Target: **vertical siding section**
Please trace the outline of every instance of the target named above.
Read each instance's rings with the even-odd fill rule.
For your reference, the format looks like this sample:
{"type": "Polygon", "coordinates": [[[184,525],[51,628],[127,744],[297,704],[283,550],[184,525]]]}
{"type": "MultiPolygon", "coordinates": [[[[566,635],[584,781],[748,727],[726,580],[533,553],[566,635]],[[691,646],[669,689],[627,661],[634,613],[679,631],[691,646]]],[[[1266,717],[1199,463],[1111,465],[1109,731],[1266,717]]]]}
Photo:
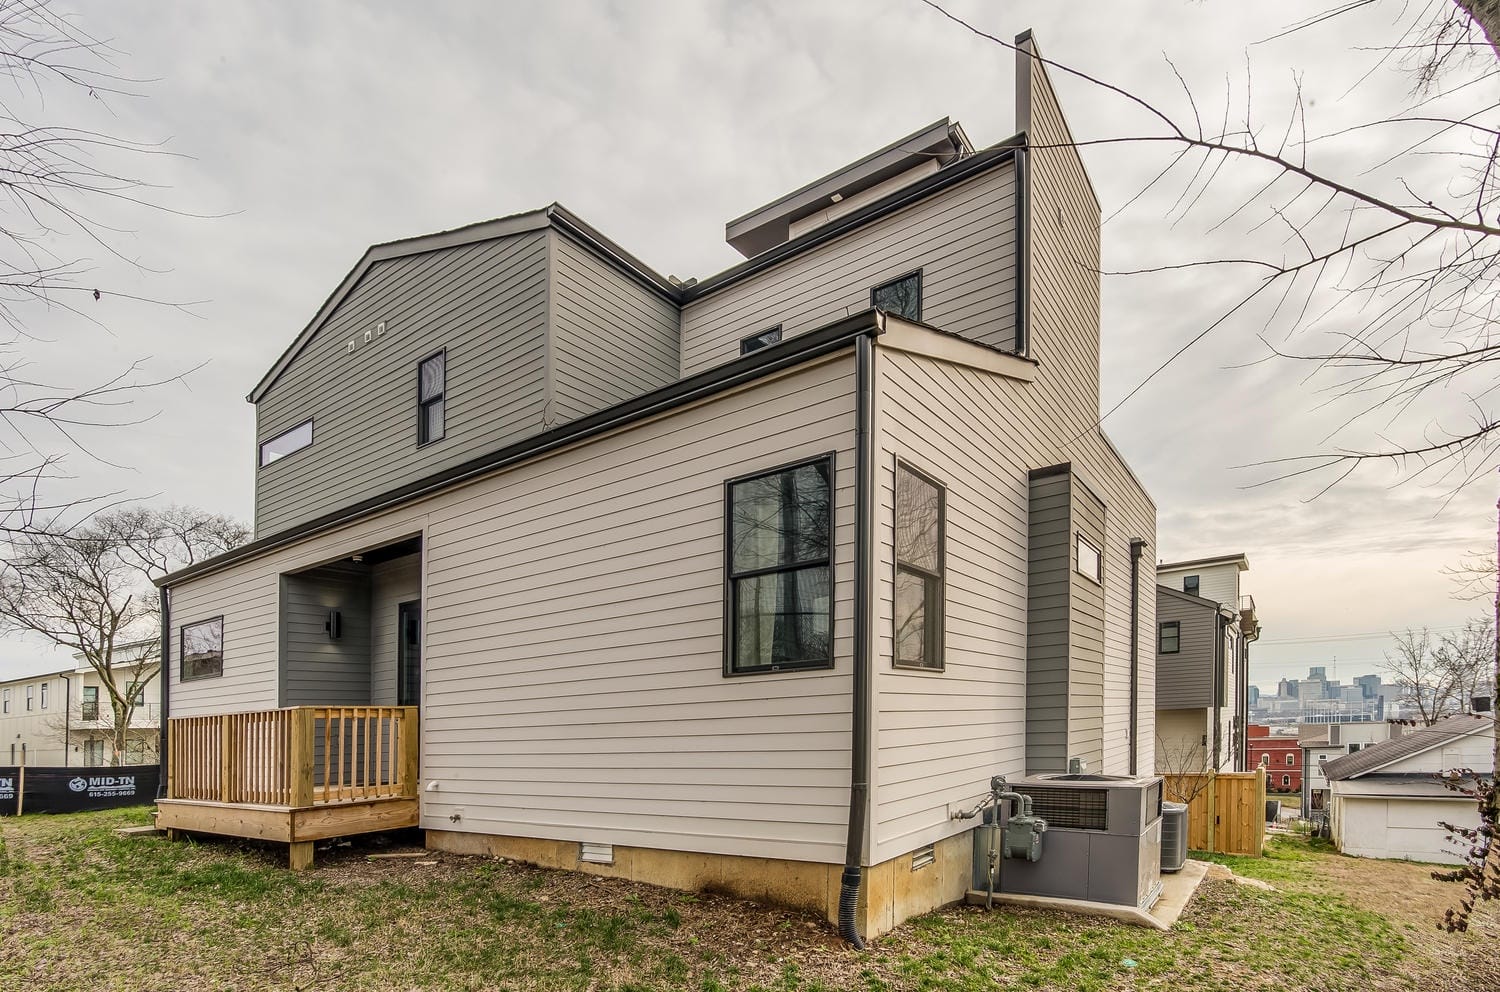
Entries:
{"type": "Polygon", "coordinates": [[[545,332],[547,305],[547,232],[539,231],[379,262],[370,269],[257,405],[257,441],[265,441],[310,418],[314,420],[313,445],[256,471],[256,532],[264,536],[419,478],[540,430],[545,390],[545,332]],[[443,440],[417,448],[417,364],[435,352],[447,348],[446,436],[443,440]],[[386,331],[373,334],[382,321],[386,331]]]}
{"type": "Polygon", "coordinates": [[[401,603],[421,600],[421,554],[414,554],[375,565],[371,570],[371,631],[370,700],[373,705],[395,705],[397,701],[398,627],[398,611],[401,603]]]}
{"type": "MultiPolygon", "coordinates": [[[[1080,534],[1102,552],[1105,542],[1107,506],[1082,480],[1075,479],[1071,491],[1073,534],[1069,539],[1071,567],[1069,573],[1071,589],[1068,678],[1068,758],[1081,757],[1090,769],[1098,770],[1103,762],[1104,730],[1104,585],[1083,575],[1078,569],[1076,536],[1080,534]]],[[[1109,579],[1118,583],[1121,578],[1111,575],[1109,579]]]]}
{"type": "Polygon", "coordinates": [[[172,686],[174,715],[275,707],[279,577],[421,532],[426,571],[422,777],[440,782],[438,792],[423,792],[424,827],[834,863],[842,858],[848,804],[852,626],[854,373],[852,353],[845,354],[505,471],[173,588],[173,635],[208,609],[225,616],[225,676],[172,686]],[[726,679],[723,675],[723,484],[730,477],[832,452],[836,463],[833,670],[726,679]]]}
{"type": "Polygon", "coordinates": [[[1026,769],[1030,774],[1065,770],[1068,751],[1068,660],[1070,645],[1071,554],[1072,517],[1071,472],[1064,468],[1031,475],[1029,489],[1028,605],[1026,687],[1026,769]]]}
{"type": "Polygon", "coordinates": [[[288,706],[315,705],[362,705],[370,703],[370,590],[368,574],[362,565],[335,564],[297,575],[286,575],[281,578],[282,604],[280,630],[281,705],[288,706]],[[329,612],[336,610],[342,615],[342,634],[337,640],[330,637],[326,626],[329,612]]]}
{"type": "Polygon", "coordinates": [[[679,372],[679,312],[675,304],[623,274],[568,237],[553,230],[548,233],[553,272],[552,401],[547,418],[549,426],[587,414],[675,382],[679,372]]]}
{"type": "Polygon", "coordinates": [[[1015,326],[1015,194],[1013,165],[1005,164],[951,189],[947,189],[686,306],[683,311],[681,368],[684,377],[737,358],[740,339],[780,323],[787,338],[869,307],[871,288],[921,267],[923,275],[923,321],[1000,348],[1013,347],[1015,326]]]}

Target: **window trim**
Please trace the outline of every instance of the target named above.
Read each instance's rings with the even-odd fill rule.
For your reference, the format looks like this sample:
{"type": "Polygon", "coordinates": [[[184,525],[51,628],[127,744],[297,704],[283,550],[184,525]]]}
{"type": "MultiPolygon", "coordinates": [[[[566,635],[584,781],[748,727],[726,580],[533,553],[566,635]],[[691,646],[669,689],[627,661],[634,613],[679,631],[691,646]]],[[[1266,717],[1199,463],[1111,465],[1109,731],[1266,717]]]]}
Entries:
{"type": "Polygon", "coordinates": [[[44,711],[48,709],[49,689],[49,682],[44,681],[40,683],[39,700],[39,709],[44,711]]]}
{"type": "Polygon", "coordinates": [[[1201,574],[1196,574],[1192,575],[1183,575],[1183,590],[1184,594],[1201,598],[1201,574]],[[1187,584],[1189,579],[1195,580],[1195,584],[1192,591],[1188,591],[1187,584]]]}
{"type": "Polygon", "coordinates": [[[224,615],[220,614],[191,622],[181,624],[179,628],[178,649],[178,664],[179,682],[183,683],[223,677],[224,653],[224,615]],[[220,623],[220,669],[217,673],[204,675],[187,676],[185,670],[185,632],[190,628],[210,623],[216,622],[220,623]]]}
{"type": "MultiPolygon", "coordinates": [[[[722,677],[730,678],[767,676],[812,671],[828,671],[836,668],[835,634],[837,621],[837,490],[838,484],[836,451],[827,451],[814,456],[801,458],[724,480],[722,491],[723,506],[722,565],[723,589],[722,677]],[[733,487],[738,484],[821,462],[828,464],[829,492],[829,543],[827,565],[829,573],[829,631],[827,659],[745,670],[735,668],[734,582],[738,579],[787,570],[780,568],[757,570],[738,577],[734,575],[732,557],[733,487]]],[[[811,567],[805,564],[796,567],[811,567]]]]}
{"type": "Polygon", "coordinates": [[[1287,767],[1294,767],[1295,763],[1294,756],[1290,751],[1286,755],[1286,763],[1285,761],[1287,767]]]}
{"type": "Polygon", "coordinates": [[[924,283],[923,268],[919,267],[870,287],[870,307],[877,309],[876,295],[880,290],[913,277],[915,277],[917,284],[917,315],[912,319],[899,314],[894,314],[900,319],[921,323],[923,318],[924,308],[924,283]]]}
{"type": "Polygon", "coordinates": [[[316,439],[315,417],[310,417],[257,443],[257,471],[282,462],[311,447],[316,439]],[[309,437],[307,443],[270,461],[266,461],[264,452],[266,445],[273,443],[300,429],[305,426],[309,428],[309,437]]]}
{"type": "Polygon", "coordinates": [[[417,445],[419,449],[429,445],[439,443],[447,437],[446,424],[446,404],[448,364],[446,358],[446,346],[417,361],[415,391],[417,427],[417,445]],[[422,369],[426,364],[439,356],[443,358],[443,378],[442,389],[438,396],[424,401],[421,395],[422,384],[421,379],[422,369]],[[437,401],[443,402],[444,416],[444,427],[442,436],[435,438],[426,438],[426,408],[437,401]]]}
{"type": "Polygon", "coordinates": [[[1157,654],[1181,654],[1181,622],[1176,620],[1159,622],[1158,627],[1157,654]],[[1163,645],[1163,635],[1169,626],[1176,633],[1177,646],[1169,651],[1163,645]]]}
{"type": "Polygon", "coordinates": [[[1075,541],[1072,554],[1073,558],[1073,571],[1098,585],[1103,586],[1104,556],[1103,548],[1099,546],[1079,529],[1075,534],[1075,541]],[[1078,555],[1079,544],[1087,545],[1095,553],[1097,560],[1097,567],[1096,574],[1091,574],[1082,570],[1078,555]]]}
{"type": "Polygon", "coordinates": [[[34,712],[34,685],[28,684],[25,688],[25,712],[34,712]]]}
{"type": "MultiPolygon", "coordinates": [[[[896,459],[892,479],[892,552],[892,668],[897,670],[941,674],[946,670],[946,523],[947,485],[899,456],[896,459]],[[902,567],[894,540],[894,530],[899,513],[897,476],[903,468],[936,488],[939,494],[938,551],[939,570],[935,577],[938,583],[938,622],[936,634],[937,665],[917,665],[909,663],[900,663],[895,635],[895,586],[902,567]]],[[[919,574],[930,574],[916,566],[906,566],[919,574]]],[[[923,648],[929,650],[934,646],[930,643],[923,648]]]]}
{"type": "Polygon", "coordinates": [[[739,341],[740,355],[744,356],[778,344],[783,340],[783,324],[779,323],[760,331],[743,337],[739,341]],[[758,343],[747,348],[747,346],[763,337],[773,333],[777,334],[775,340],[758,343]]]}
{"type": "Polygon", "coordinates": [[[0,715],[8,715],[10,711],[11,695],[11,688],[5,688],[0,694],[0,715]]]}
{"type": "Polygon", "coordinates": [[[1291,787],[1291,776],[1288,774],[1283,774],[1282,777],[1282,783],[1281,783],[1283,787],[1291,787]]]}

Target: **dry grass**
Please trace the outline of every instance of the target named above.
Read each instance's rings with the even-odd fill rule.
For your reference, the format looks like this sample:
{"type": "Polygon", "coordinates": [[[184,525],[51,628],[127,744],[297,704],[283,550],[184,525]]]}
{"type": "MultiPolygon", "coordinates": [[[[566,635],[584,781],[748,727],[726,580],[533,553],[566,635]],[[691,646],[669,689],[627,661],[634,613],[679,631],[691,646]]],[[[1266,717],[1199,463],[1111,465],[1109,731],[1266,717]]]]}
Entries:
{"type": "Polygon", "coordinates": [[[1177,929],[1164,934],[1048,912],[951,909],[905,925],[861,955],[842,946],[820,920],[726,897],[686,893],[479,858],[433,855],[419,859],[369,860],[374,840],[320,852],[315,870],[295,876],[282,868],[282,851],[234,842],[169,843],[158,837],[118,839],[111,828],[147,821],[145,810],[0,821],[0,989],[235,990],[577,989],[819,992],[830,989],[1215,989],[1500,990],[1499,935],[1493,913],[1464,941],[1432,929],[1433,909],[1450,893],[1417,866],[1355,861],[1297,846],[1278,846],[1276,858],[1234,865],[1277,886],[1269,892],[1216,880],[1205,883],[1177,929]],[[1452,971],[1455,960],[1471,966],[1465,975],[1452,971]]]}

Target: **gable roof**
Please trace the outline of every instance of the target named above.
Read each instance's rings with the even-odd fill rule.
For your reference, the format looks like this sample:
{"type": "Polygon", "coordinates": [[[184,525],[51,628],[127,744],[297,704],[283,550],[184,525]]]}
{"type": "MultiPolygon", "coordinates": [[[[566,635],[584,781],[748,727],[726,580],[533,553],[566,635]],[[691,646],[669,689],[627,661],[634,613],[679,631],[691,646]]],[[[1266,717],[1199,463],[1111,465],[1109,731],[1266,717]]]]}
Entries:
{"type": "Polygon", "coordinates": [[[1170,597],[1191,605],[1201,607],[1216,613],[1221,606],[1218,602],[1184,592],[1158,583],[1156,587],[1158,599],[1164,594],[1170,597]]]}
{"type": "Polygon", "coordinates": [[[1491,717],[1478,715],[1449,717],[1433,725],[1393,739],[1369,746],[1359,751],[1328,761],[1322,769],[1329,780],[1344,780],[1359,777],[1389,766],[1401,760],[1421,754],[1459,739],[1494,727],[1495,722],[1491,717]]]}

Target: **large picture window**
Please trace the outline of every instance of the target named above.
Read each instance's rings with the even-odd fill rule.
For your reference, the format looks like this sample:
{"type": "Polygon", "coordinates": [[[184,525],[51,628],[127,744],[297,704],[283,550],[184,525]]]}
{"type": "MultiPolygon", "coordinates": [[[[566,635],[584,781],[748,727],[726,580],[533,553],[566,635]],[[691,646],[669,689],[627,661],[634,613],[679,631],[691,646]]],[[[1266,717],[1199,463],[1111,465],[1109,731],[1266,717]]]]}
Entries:
{"type": "Polygon", "coordinates": [[[310,419],[260,444],[259,449],[259,465],[263,467],[311,445],[313,441],[313,421],[310,419]]]}
{"type": "Polygon", "coordinates": [[[944,532],[945,492],[939,484],[906,465],[899,462],[896,467],[895,506],[895,543],[894,662],[897,666],[940,670],[943,666],[944,596],[944,532]]]}
{"type": "Polygon", "coordinates": [[[832,667],[832,603],[833,459],[828,457],[729,482],[726,487],[727,642],[726,675],[832,667]]]}
{"type": "Polygon", "coordinates": [[[418,380],[418,444],[425,444],[442,439],[445,435],[446,351],[441,351],[420,363],[418,380]]]}
{"type": "Polygon", "coordinates": [[[182,626],[180,633],[180,679],[185,682],[197,679],[221,676],[223,671],[223,616],[182,626]]]}

